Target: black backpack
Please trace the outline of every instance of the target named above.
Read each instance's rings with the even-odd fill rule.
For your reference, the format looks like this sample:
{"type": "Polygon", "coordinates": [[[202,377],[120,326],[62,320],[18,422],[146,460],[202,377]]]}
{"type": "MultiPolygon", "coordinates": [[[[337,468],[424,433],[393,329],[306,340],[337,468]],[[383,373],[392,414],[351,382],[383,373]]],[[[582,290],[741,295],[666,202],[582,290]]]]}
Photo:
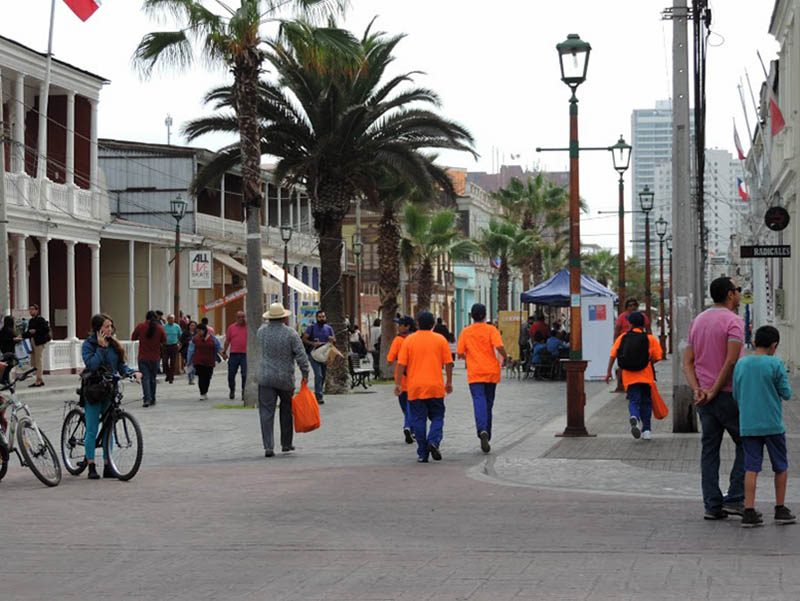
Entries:
{"type": "Polygon", "coordinates": [[[101,403],[109,399],[113,396],[114,390],[113,376],[109,370],[104,366],[100,366],[97,370],[84,370],[81,374],[81,386],[78,391],[82,401],[93,404],[101,403]]]}
{"type": "Polygon", "coordinates": [[[620,343],[617,356],[617,363],[620,368],[630,371],[640,371],[646,368],[650,361],[649,336],[643,332],[636,332],[631,330],[624,335],[620,343]]]}

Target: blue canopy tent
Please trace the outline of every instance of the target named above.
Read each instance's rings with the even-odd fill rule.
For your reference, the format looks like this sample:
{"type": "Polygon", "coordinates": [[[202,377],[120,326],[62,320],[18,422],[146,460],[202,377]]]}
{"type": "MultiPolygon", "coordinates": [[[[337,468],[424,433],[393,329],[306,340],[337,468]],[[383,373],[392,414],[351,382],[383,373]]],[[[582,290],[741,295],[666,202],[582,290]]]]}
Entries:
{"type": "MultiPolygon", "coordinates": [[[[566,307],[570,305],[569,269],[564,268],[547,280],[537,285],[529,291],[521,293],[521,302],[562,307],[566,307]]],[[[581,297],[611,297],[615,304],[618,298],[616,294],[589,276],[581,274],[581,297]]]]}

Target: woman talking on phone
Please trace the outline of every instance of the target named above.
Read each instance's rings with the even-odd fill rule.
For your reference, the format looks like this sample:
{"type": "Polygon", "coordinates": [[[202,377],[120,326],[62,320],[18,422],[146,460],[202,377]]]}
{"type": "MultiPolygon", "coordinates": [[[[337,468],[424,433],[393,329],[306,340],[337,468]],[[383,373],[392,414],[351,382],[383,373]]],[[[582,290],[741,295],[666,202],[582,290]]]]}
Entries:
{"type": "MultiPolygon", "coordinates": [[[[133,370],[125,364],[125,351],[114,336],[114,327],[113,320],[106,314],[97,314],[92,317],[91,324],[91,332],[82,345],[82,356],[86,370],[95,371],[105,367],[110,373],[118,373],[123,376],[135,376],[137,381],[141,381],[141,373],[133,370]]],[[[103,412],[109,405],[112,399],[110,397],[99,403],[86,402],[84,407],[85,419],[85,437],[84,441],[85,459],[88,465],[88,479],[100,479],[95,466],[95,446],[100,418],[103,412]]],[[[114,476],[108,464],[108,457],[104,457],[103,478],[113,478],[114,476]]]]}

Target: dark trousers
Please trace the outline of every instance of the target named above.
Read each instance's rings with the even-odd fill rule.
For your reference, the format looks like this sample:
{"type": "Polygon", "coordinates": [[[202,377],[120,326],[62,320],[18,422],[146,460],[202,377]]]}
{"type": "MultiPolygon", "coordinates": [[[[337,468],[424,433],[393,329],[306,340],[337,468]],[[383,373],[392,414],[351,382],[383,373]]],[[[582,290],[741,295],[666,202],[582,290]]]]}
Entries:
{"type": "Polygon", "coordinates": [[[266,386],[259,385],[259,412],[263,446],[266,451],[271,451],[274,447],[274,420],[277,401],[280,399],[279,412],[281,439],[281,447],[286,449],[292,446],[293,436],[293,425],[292,402],[293,390],[282,390],[266,386]]]}
{"type": "Polygon", "coordinates": [[[198,385],[200,394],[203,395],[207,394],[214,369],[214,367],[199,365],[195,365],[195,371],[198,378],[198,385]]]}
{"type": "Polygon", "coordinates": [[[164,349],[164,369],[166,376],[166,382],[173,382],[176,369],[178,350],[177,344],[166,345],[164,349]]]}
{"type": "Polygon", "coordinates": [[[473,406],[476,428],[479,437],[482,431],[487,431],[491,440],[492,426],[492,415],[496,389],[496,383],[490,383],[480,382],[478,383],[470,383],[469,386],[473,402],[473,406]]]}
{"type": "Polygon", "coordinates": [[[627,398],[629,402],[629,415],[642,421],[642,431],[651,431],[652,401],[650,384],[637,383],[635,384],[630,384],[627,389],[627,398]]]}
{"type": "Polygon", "coordinates": [[[739,431],[739,415],[738,406],[731,392],[721,392],[711,402],[697,408],[702,427],[701,481],[705,510],[712,511],[718,509],[725,503],[738,503],[744,500],[744,458],[739,431]],[[723,496],[719,486],[720,450],[723,437],[726,430],[736,445],[735,458],[730,474],[727,495],[723,496]]]}
{"type": "Polygon", "coordinates": [[[244,391],[247,375],[247,357],[246,353],[230,353],[228,361],[228,386],[231,393],[234,393],[236,388],[236,377],[237,371],[241,370],[241,385],[242,391],[244,391]]]}
{"type": "Polygon", "coordinates": [[[438,447],[442,440],[445,411],[444,398],[431,398],[408,401],[408,409],[411,415],[413,432],[414,432],[418,447],[417,453],[420,458],[428,458],[428,443],[438,447]],[[427,423],[430,419],[430,429],[428,432],[427,423]]]}
{"type": "Polygon", "coordinates": [[[138,368],[142,375],[142,379],[143,401],[146,403],[153,403],[156,399],[156,376],[158,368],[158,361],[138,360],[138,368]]]}
{"type": "Polygon", "coordinates": [[[322,400],[324,395],[324,386],[327,369],[327,364],[318,362],[313,359],[309,352],[308,356],[314,376],[314,389],[315,395],[318,401],[322,400]]]}
{"type": "Polygon", "coordinates": [[[404,429],[411,430],[411,415],[408,407],[409,401],[408,403],[407,392],[402,392],[398,399],[399,405],[404,416],[404,429]]]}

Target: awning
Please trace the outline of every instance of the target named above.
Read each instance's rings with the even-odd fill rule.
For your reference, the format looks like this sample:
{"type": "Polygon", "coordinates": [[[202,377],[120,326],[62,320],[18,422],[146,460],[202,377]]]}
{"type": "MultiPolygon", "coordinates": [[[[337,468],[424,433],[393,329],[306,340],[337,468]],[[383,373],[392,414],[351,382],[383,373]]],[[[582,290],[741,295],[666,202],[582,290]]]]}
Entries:
{"type": "MultiPolygon", "coordinates": [[[[305,284],[300,280],[288,273],[288,286],[300,295],[303,300],[318,300],[319,296],[318,292],[311,287],[305,284]]],[[[283,267],[268,259],[262,259],[263,269],[270,275],[282,284],[285,276],[283,267]]]]}
{"type": "MultiPolygon", "coordinates": [[[[247,275],[247,267],[237,260],[224,253],[217,251],[213,251],[213,257],[214,259],[232,271],[237,273],[243,276],[247,275]]],[[[263,283],[264,293],[269,294],[281,295],[282,289],[280,285],[275,283],[272,279],[266,277],[262,277],[263,283]]]]}

